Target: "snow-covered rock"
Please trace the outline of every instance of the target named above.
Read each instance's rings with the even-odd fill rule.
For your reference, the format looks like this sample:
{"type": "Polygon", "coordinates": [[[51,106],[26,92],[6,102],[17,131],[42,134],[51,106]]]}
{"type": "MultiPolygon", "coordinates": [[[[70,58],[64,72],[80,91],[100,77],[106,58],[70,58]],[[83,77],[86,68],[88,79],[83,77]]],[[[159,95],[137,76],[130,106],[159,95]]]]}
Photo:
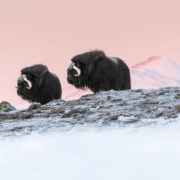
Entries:
{"type": "Polygon", "coordinates": [[[38,106],[35,108],[31,108],[17,111],[13,111],[9,113],[0,113],[0,127],[1,125],[0,134],[1,136],[18,135],[29,134],[33,132],[41,133],[58,130],[59,131],[66,131],[80,126],[82,128],[92,127],[101,128],[112,126],[124,127],[131,126],[135,127],[144,126],[148,126],[152,124],[166,124],[172,121],[178,117],[180,112],[180,88],[176,87],[171,87],[167,88],[163,88],[155,90],[144,90],[140,89],[136,90],[118,91],[108,91],[84,96],[79,99],[70,101],[56,100],[42,106],[38,106]]]}

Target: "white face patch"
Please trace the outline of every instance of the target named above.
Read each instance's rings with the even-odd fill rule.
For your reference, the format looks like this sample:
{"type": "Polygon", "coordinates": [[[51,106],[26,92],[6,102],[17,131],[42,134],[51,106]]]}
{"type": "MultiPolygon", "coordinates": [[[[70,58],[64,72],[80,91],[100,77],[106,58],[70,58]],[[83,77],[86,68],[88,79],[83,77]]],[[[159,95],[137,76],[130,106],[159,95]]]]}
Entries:
{"type": "Polygon", "coordinates": [[[117,59],[114,57],[108,56],[109,59],[113,62],[117,64],[118,63],[118,59],[117,59]]]}

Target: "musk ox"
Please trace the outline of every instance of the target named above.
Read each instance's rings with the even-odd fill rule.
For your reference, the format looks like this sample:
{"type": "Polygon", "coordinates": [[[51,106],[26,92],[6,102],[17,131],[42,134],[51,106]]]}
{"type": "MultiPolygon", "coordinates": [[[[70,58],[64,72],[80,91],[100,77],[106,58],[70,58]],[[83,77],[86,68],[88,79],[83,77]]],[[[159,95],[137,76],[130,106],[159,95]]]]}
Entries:
{"type": "Polygon", "coordinates": [[[21,74],[17,82],[17,94],[23,98],[24,99],[29,101],[30,102],[40,102],[41,104],[45,104],[54,99],[60,99],[61,97],[62,90],[61,89],[61,85],[59,80],[57,76],[49,71],[47,67],[41,64],[39,64],[37,65],[31,66],[23,69],[21,70],[21,74]]]}
{"type": "Polygon", "coordinates": [[[131,88],[130,72],[128,66],[120,59],[116,57],[112,57],[106,56],[104,52],[102,51],[93,51],[78,55],[72,58],[72,62],[69,67],[67,71],[68,76],[67,79],[68,82],[78,88],[84,89],[87,88],[91,89],[94,93],[101,91],[105,91],[113,89],[116,90],[126,90],[131,88]]]}

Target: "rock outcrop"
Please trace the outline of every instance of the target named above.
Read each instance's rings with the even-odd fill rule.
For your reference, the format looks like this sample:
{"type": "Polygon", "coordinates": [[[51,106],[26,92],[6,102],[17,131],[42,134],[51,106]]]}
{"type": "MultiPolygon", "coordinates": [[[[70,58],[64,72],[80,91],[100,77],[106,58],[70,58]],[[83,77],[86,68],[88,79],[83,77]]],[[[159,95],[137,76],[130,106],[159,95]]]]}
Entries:
{"type": "Polygon", "coordinates": [[[180,113],[180,87],[171,87],[154,90],[144,90],[140,89],[136,90],[118,91],[109,91],[83,96],[79,99],[70,101],[56,100],[42,106],[36,103],[32,104],[29,109],[17,110],[13,109],[13,111],[7,112],[0,112],[0,137],[15,135],[22,135],[29,134],[33,132],[39,133],[53,131],[65,131],[78,126],[83,127],[94,127],[101,128],[106,126],[110,127],[113,126],[124,127],[131,126],[135,127],[160,124],[166,124],[177,120],[180,113]]]}

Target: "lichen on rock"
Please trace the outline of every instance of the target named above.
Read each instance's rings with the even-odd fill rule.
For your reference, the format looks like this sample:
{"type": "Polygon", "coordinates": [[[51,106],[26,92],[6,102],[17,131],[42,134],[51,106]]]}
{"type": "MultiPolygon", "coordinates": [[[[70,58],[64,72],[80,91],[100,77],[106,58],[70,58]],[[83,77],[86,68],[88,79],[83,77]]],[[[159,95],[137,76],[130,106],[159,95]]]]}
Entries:
{"type": "Polygon", "coordinates": [[[41,104],[36,102],[32,103],[29,107],[29,110],[34,110],[40,108],[41,104]]]}
{"type": "Polygon", "coordinates": [[[11,111],[16,110],[15,107],[14,107],[9,103],[5,101],[2,101],[0,104],[0,112],[7,112],[11,111]]]}

